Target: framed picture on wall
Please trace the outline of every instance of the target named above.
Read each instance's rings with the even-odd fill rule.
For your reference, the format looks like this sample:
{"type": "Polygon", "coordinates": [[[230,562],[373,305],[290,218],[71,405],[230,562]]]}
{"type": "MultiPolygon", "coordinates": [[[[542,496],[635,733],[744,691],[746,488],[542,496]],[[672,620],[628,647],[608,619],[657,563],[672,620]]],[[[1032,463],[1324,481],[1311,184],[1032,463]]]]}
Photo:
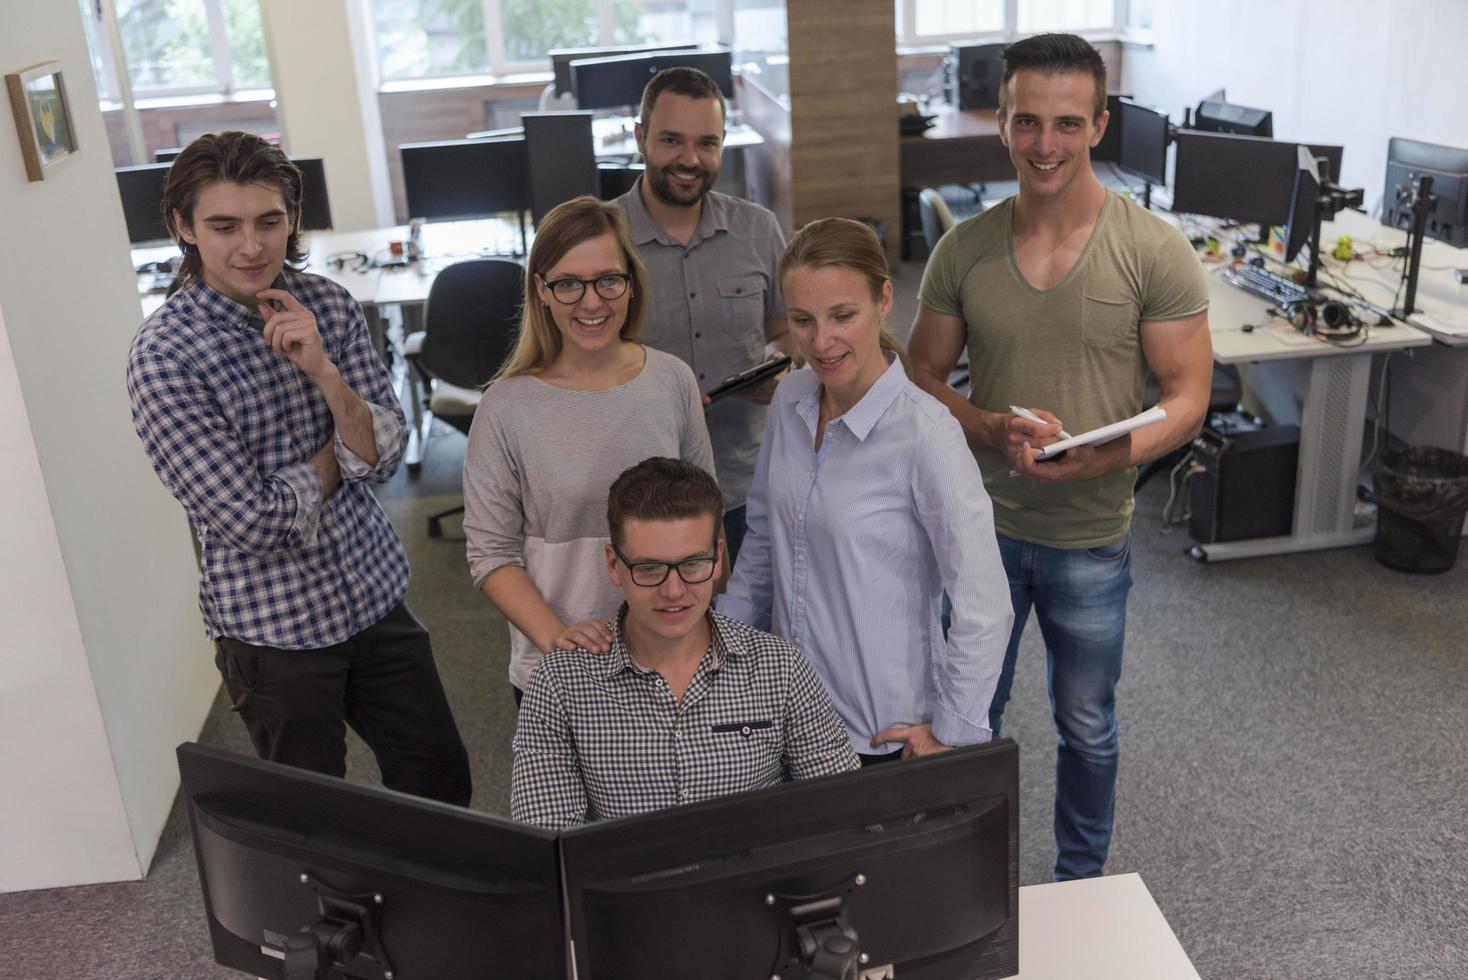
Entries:
{"type": "Polygon", "coordinates": [[[65,92],[60,63],[48,62],[6,75],[6,81],[28,178],[32,181],[42,181],[51,169],[77,152],[76,135],[65,92]]]}

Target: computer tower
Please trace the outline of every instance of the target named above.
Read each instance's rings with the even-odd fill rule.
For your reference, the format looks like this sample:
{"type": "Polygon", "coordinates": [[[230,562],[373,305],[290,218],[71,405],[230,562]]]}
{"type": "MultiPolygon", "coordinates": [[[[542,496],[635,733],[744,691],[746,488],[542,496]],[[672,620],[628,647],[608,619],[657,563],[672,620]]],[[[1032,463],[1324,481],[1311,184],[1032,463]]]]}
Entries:
{"type": "Polygon", "coordinates": [[[1225,433],[1206,427],[1192,443],[1191,457],[1197,467],[1189,477],[1189,535],[1200,544],[1288,535],[1292,528],[1300,432],[1298,426],[1281,426],[1250,431],[1225,433]]]}

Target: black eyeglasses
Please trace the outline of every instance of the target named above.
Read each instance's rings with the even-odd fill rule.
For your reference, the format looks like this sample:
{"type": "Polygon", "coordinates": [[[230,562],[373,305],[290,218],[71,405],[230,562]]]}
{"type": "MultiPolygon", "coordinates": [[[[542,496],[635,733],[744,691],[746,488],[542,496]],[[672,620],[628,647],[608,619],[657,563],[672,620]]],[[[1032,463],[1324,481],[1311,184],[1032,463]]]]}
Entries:
{"type": "Polygon", "coordinates": [[[572,277],[567,277],[548,282],[541,280],[558,302],[567,305],[575,304],[581,300],[588,285],[592,286],[598,296],[604,300],[611,301],[621,298],[628,290],[632,277],[625,273],[610,273],[591,279],[583,279],[572,277]]]}
{"type": "Polygon", "coordinates": [[[646,561],[632,562],[613,544],[614,553],[629,569],[633,583],[644,588],[661,586],[675,567],[680,578],[687,585],[699,584],[709,580],[715,573],[718,563],[718,541],[716,536],[712,546],[713,555],[695,557],[676,562],[646,561]]]}

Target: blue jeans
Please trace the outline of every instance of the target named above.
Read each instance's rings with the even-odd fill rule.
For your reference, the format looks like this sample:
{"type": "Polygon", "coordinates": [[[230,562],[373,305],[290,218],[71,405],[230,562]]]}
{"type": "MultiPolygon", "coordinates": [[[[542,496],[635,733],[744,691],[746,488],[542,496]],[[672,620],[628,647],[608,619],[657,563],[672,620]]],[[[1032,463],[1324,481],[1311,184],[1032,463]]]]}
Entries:
{"type": "Polygon", "coordinates": [[[1033,607],[1046,645],[1049,697],[1058,735],[1054,824],[1057,852],[1054,875],[1059,880],[1101,875],[1107,857],[1113,823],[1118,753],[1115,689],[1122,667],[1127,596],[1131,585],[1130,534],[1110,546],[1088,549],[1057,549],[997,535],[1016,617],[990,711],[990,725],[997,737],[1012,684],[1020,638],[1033,607]]]}

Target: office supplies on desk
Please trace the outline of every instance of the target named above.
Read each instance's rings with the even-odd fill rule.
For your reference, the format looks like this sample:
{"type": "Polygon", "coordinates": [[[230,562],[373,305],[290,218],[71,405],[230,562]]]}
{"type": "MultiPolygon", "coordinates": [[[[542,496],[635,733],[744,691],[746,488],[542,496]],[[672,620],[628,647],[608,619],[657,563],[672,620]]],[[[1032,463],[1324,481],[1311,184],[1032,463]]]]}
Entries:
{"type": "Polygon", "coordinates": [[[1455,311],[1440,310],[1433,312],[1417,311],[1410,322],[1433,333],[1456,337],[1468,337],[1468,311],[1455,311]]]}
{"type": "Polygon", "coordinates": [[[1155,406],[1135,416],[1094,429],[1082,434],[1047,445],[1041,449],[1038,459],[1043,460],[1049,459],[1069,449],[1087,445],[1100,445],[1140,428],[1162,422],[1166,419],[1166,411],[1159,406],[1155,406]]]}

